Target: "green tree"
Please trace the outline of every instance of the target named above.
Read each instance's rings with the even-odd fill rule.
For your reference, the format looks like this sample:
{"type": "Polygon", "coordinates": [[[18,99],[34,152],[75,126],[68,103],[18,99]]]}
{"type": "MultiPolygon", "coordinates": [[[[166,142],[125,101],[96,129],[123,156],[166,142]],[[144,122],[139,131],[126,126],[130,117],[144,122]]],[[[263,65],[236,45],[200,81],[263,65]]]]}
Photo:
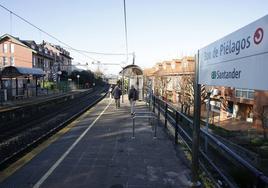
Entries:
{"type": "Polygon", "coordinates": [[[85,71],[87,70],[80,71],[74,70],[69,77],[70,78],[77,83],[78,83],[78,80],[77,75],[81,76],[79,78],[79,84],[82,85],[83,89],[87,84],[90,87],[92,87],[94,82],[95,82],[95,77],[94,73],[89,70],[85,71]]]}

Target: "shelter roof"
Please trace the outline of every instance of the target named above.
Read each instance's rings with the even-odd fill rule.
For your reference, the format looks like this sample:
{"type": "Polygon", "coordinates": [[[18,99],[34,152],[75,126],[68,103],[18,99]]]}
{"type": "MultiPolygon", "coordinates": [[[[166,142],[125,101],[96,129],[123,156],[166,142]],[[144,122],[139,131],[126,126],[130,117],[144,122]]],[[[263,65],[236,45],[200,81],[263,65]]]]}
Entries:
{"type": "Polygon", "coordinates": [[[36,68],[17,67],[11,66],[7,66],[9,67],[6,67],[2,70],[2,74],[1,72],[3,78],[14,78],[22,76],[26,76],[27,74],[27,76],[32,75],[32,76],[41,77],[45,75],[44,71],[42,69],[36,68]]]}
{"type": "Polygon", "coordinates": [[[124,74],[124,76],[132,76],[139,75],[143,75],[143,71],[142,70],[139,66],[132,64],[130,65],[126,65],[128,66],[124,67],[122,71],[121,70],[119,74],[124,74]]]}

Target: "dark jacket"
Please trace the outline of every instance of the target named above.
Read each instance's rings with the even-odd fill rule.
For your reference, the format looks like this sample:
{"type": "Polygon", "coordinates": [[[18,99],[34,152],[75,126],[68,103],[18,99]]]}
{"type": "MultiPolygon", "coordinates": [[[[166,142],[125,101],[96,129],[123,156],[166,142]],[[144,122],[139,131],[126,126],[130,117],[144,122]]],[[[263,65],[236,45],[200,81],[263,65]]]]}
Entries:
{"type": "Polygon", "coordinates": [[[114,98],[115,99],[119,99],[122,94],[122,93],[121,89],[117,86],[113,89],[112,94],[114,98]]]}
{"type": "Polygon", "coordinates": [[[138,99],[138,93],[136,89],[134,88],[129,90],[129,94],[128,97],[130,101],[131,99],[135,101],[138,99]]]}

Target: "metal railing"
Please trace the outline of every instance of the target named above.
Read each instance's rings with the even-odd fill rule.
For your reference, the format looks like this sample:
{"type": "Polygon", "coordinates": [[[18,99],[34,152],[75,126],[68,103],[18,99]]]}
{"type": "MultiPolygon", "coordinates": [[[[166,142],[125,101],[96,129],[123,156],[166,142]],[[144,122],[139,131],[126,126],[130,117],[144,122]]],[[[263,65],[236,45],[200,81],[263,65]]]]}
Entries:
{"type": "MultiPolygon", "coordinates": [[[[200,129],[200,137],[199,158],[199,162],[200,166],[208,175],[217,187],[268,187],[268,177],[243,158],[210,133],[205,130],[200,129]],[[208,141],[207,152],[205,149],[205,141],[206,137],[208,141]]],[[[156,108],[158,108],[158,113],[161,113],[164,119],[164,124],[165,128],[174,128],[174,141],[177,145],[179,137],[183,142],[190,152],[192,152],[192,144],[193,124],[193,120],[184,114],[178,111],[172,106],[165,101],[156,96],[153,96],[148,100],[149,106],[154,113],[156,108]],[[168,126],[168,122],[170,126],[168,126]]]]}
{"type": "Polygon", "coordinates": [[[54,86],[56,87],[51,89],[40,87],[31,86],[24,88],[14,88],[16,87],[0,89],[0,102],[1,104],[6,101],[21,99],[24,99],[39,96],[54,94],[59,93],[71,91],[68,85],[61,83],[54,86]]]}
{"type": "Polygon", "coordinates": [[[158,116],[153,112],[149,112],[145,111],[141,112],[142,111],[138,112],[135,112],[132,118],[133,125],[132,128],[132,139],[135,139],[135,120],[138,119],[148,119],[149,121],[149,125],[151,122],[154,126],[153,127],[154,131],[154,135],[153,138],[156,139],[157,137],[157,126],[159,126],[159,122],[160,114],[158,114],[158,116]],[[152,120],[153,118],[153,122],[152,120]]]}

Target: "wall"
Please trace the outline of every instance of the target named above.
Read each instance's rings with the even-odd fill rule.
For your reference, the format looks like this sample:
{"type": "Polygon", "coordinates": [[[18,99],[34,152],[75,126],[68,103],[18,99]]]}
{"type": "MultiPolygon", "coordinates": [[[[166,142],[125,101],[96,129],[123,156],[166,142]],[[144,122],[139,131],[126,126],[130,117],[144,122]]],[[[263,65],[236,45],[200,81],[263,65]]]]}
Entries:
{"type": "Polygon", "coordinates": [[[8,64],[5,66],[10,66],[10,57],[14,57],[15,66],[20,67],[25,67],[32,68],[32,50],[28,48],[9,38],[8,39],[2,40],[0,43],[0,63],[1,61],[0,66],[4,65],[3,64],[3,58],[4,56],[8,58],[8,64]],[[6,53],[3,52],[3,47],[4,43],[7,43],[8,45],[8,52],[6,53]],[[14,53],[11,53],[10,48],[10,44],[13,43],[14,45],[14,53]]]}

